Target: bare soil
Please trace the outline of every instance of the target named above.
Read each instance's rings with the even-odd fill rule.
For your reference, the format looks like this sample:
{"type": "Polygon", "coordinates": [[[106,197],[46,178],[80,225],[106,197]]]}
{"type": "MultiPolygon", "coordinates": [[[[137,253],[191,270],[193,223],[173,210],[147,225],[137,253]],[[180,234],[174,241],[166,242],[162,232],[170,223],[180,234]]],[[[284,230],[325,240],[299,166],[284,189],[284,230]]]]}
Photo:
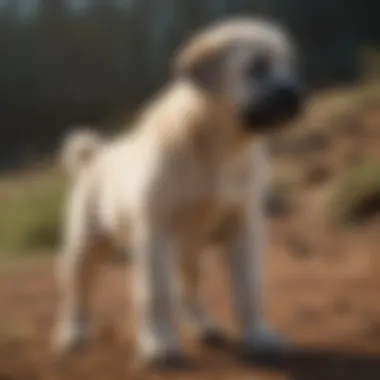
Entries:
{"type": "MultiPolygon", "coordinates": [[[[94,379],[213,379],[335,379],[354,380],[380,379],[380,263],[378,239],[380,228],[375,224],[340,240],[339,244],[334,244],[335,251],[311,251],[307,254],[288,248],[286,244],[273,242],[268,256],[267,275],[268,317],[275,325],[296,347],[296,352],[278,363],[243,362],[234,344],[218,349],[205,348],[188,336],[184,343],[192,365],[188,368],[161,371],[135,368],[133,358],[133,318],[126,278],[130,269],[129,265],[111,264],[105,270],[95,300],[94,326],[97,332],[95,341],[81,352],[63,362],[55,363],[49,352],[49,341],[57,303],[57,293],[51,260],[33,263],[8,269],[4,263],[0,283],[0,380],[94,379]]],[[[209,295],[210,307],[218,320],[234,335],[234,320],[231,310],[227,274],[215,255],[215,263],[210,270],[209,295]]]]}

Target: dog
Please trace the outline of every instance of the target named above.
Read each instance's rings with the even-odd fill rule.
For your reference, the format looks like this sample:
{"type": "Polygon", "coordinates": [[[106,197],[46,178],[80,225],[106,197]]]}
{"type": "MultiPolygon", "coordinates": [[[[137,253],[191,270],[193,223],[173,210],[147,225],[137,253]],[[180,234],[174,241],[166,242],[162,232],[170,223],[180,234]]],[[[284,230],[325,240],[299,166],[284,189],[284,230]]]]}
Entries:
{"type": "Polygon", "coordinates": [[[114,245],[133,251],[134,267],[134,304],[138,322],[137,352],[143,362],[170,360],[183,356],[177,325],[178,299],[182,300],[201,336],[207,335],[215,327],[203,304],[200,280],[205,273],[202,263],[206,247],[216,235],[231,274],[235,306],[242,333],[241,344],[247,354],[262,350],[276,350],[286,346],[285,340],[270,326],[265,317],[262,275],[266,241],[263,213],[263,198],[268,175],[265,141],[272,133],[284,130],[303,110],[304,98],[296,63],[296,49],[290,36],[279,26],[269,21],[247,17],[223,20],[202,30],[187,41],[172,58],[171,79],[138,116],[133,129],[107,142],[92,130],[72,132],[63,144],[62,159],[71,179],[62,250],[58,265],[61,300],[53,348],[60,353],[68,351],[89,339],[90,298],[98,272],[114,245]]]}

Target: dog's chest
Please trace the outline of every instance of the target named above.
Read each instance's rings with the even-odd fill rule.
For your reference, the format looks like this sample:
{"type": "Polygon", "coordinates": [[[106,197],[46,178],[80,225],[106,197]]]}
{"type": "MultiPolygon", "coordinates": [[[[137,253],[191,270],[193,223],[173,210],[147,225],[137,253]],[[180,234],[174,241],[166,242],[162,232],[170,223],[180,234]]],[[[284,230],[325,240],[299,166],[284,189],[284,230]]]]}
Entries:
{"type": "Polygon", "coordinates": [[[250,161],[245,156],[241,155],[209,170],[205,169],[203,173],[201,187],[203,190],[199,199],[201,203],[209,203],[211,207],[223,209],[239,205],[243,202],[249,191],[252,181],[252,177],[250,161]]]}
{"type": "Polygon", "coordinates": [[[245,207],[246,196],[249,196],[251,180],[251,174],[249,168],[248,161],[241,160],[231,161],[216,170],[210,170],[208,173],[206,169],[199,174],[197,186],[193,187],[192,196],[186,197],[186,201],[182,203],[180,220],[183,222],[178,224],[183,226],[185,230],[197,230],[206,235],[216,229],[232,213],[239,209],[245,207]]]}
{"type": "Polygon", "coordinates": [[[228,163],[223,167],[221,169],[219,173],[216,189],[216,196],[220,203],[227,205],[231,204],[235,204],[243,202],[249,190],[252,178],[249,162],[241,158],[240,160],[232,161],[228,163]]]}

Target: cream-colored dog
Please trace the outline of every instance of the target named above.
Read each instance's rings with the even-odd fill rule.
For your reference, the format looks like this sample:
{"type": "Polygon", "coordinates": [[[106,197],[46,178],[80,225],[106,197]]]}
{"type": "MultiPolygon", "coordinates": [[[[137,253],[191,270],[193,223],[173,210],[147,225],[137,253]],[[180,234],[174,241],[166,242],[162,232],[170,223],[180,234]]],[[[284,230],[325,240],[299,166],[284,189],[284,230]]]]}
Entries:
{"type": "Polygon", "coordinates": [[[54,348],[65,351],[84,341],[88,336],[89,302],[97,271],[106,258],[112,244],[127,248],[133,252],[136,261],[134,291],[139,323],[138,351],[144,360],[178,357],[181,351],[176,327],[177,294],[180,287],[182,299],[203,333],[207,333],[212,325],[204,310],[199,286],[201,258],[212,236],[217,233],[231,272],[237,314],[241,324],[244,346],[247,353],[262,348],[278,348],[282,340],[266,325],[262,310],[261,273],[264,269],[261,261],[265,248],[262,201],[267,173],[264,140],[268,134],[279,129],[300,112],[301,96],[294,60],[295,56],[290,40],[279,27],[265,21],[247,18],[223,21],[194,36],[174,58],[171,82],[150,104],[137,121],[136,128],[127,134],[106,143],[91,131],[82,131],[70,135],[64,145],[63,159],[73,181],[67,208],[67,217],[62,254],[59,265],[62,299],[54,348]]]}

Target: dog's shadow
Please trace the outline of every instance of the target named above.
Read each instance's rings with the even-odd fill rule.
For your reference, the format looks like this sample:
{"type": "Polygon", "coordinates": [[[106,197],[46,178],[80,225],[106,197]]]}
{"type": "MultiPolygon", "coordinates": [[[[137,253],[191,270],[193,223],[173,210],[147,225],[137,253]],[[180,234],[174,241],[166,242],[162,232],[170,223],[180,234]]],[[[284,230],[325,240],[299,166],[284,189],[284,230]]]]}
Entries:
{"type": "Polygon", "coordinates": [[[266,358],[261,358],[253,359],[251,364],[276,370],[286,373],[293,380],[373,380],[380,379],[380,357],[363,355],[346,354],[325,349],[326,350],[297,349],[280,360],[269,360],[266,358]]]}
{"type": "Polygon", "coordinates": [[[227,350],[228,355],[223,355],[217,354],[210,359],[200,358],[196,360],[190,365],[186,365],[183,369],[185,371],[195,371],[215,373],[229,373],[233,374],[237,369],[241,370],[242,367],[252,371],[253,376],[255,371],[266,371],[281,374],[287,379],[292,380],[380,380],[380,356],[358,355],[343,353],[326,349],[306,349],[300,348],[292,350],[292,352],[280,357],[263,355],[258,355],[248,358],[241,356],[234,345],[223,347],[223,351],[227,350]],[[227,356],[234,359],[229,361],[227,356]]]}

